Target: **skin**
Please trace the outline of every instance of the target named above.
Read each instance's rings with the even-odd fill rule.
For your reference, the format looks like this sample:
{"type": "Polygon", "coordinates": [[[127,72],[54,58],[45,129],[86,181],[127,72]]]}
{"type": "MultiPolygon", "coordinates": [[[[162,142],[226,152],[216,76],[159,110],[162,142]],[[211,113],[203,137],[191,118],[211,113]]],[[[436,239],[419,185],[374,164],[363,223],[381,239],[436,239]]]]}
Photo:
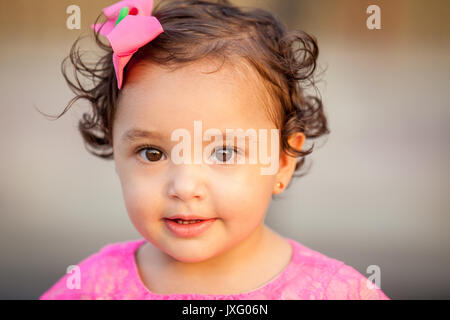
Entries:
{"type": "MultiPolygon", "coordinates": [[[[294,171],[296,159],[285,154],[280,155],[278,172],[273,175],[260,175],[261,164],[223,164],[175,164],[170,160],[171,150],[180,141],[170,141],[170,135],[175,129],[184,128],[194,137],[194,121],[202,120],[203,132],[210,128],[227,129],[277,129],[261,106],[263,98],[253,75],[236,71],[226,65],[219,71],[211,73],[219,66],[212,61],[200,61],[172,72],[154,64],[136,65],[129,73],[120,95],[113,128],[113,148],[116,171],[119,177],[128,214],[134,226],[147,241],[136,253],[136,260],[141,279],[150,291],[163,294],[182,293],[213,294],[229,294],[245,292],[256,289],[276,276],[288,265],[292,254],[290,245],[284,238],[264,225],[264,218],[273,193],[278,195],[289,182],[294,171]],[[168,230],[163,219],[178,213],[187,213],[217,219],[210,228],[199,236],[191,238],[179,238],[168,230]],[[141,137],[132,141],[122,138],[127,131],[135,128],[162,133],[163,138],[141,137]],[[152,162],[145,158],[145,152],[135,152],[147,143],[163,152],[161,160],[152,162]]],[[[290,137],[290,145],[300,150],[306,138],[301,132],[290,137]]]]}

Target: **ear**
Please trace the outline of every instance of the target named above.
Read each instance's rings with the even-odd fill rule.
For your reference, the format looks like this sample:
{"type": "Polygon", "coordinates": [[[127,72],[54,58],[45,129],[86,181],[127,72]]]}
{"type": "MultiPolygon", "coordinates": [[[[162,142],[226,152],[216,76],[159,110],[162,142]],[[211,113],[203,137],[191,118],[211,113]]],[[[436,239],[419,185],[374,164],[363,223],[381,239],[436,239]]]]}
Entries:
{"type": "MultiPolygon", "coordinates": [[[[297,158],[289,155],[282,151],[280,155],[279,165],[279,169],[276,175],[275,184],[273,190],[273,194],[279,194],[283,192],[285,188],[289,183],[295,170],[295,167],[297,162],[297,158]]],[[[299,150],[303,147],[306,137],[303,133],[298,132],[289,137],[288,142],[294,149],[299,150]]]]}

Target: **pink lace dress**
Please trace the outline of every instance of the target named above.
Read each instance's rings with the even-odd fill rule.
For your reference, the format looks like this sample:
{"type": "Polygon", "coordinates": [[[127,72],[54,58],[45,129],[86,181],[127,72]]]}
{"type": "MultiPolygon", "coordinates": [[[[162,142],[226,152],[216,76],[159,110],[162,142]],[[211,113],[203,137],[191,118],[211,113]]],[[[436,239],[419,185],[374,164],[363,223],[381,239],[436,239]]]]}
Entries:
{"type": "Polygon", "coordinates": [[[142,300],[276,300],[331,299],[335,300],[350,299],[371,299],[390,300],[380,289],[375,286],[371,289],[367,279],[355,269],[338,260],[333,259],[309,248],[291,239],[286,238],[293,248],[292,258],[287,267],[273,279],[256,289],[245,293],[223,295],[215,294],[159,294],[151,292],[143,283],[140,278],[135,260],[135,252],[146,240],[142,239],[110,244],[83,260],[79,264],[80,284],[79,289],[66,284],[74,277],[71,273],[66,274],[41,296],[39,300],[108,299],[142,300]]]}

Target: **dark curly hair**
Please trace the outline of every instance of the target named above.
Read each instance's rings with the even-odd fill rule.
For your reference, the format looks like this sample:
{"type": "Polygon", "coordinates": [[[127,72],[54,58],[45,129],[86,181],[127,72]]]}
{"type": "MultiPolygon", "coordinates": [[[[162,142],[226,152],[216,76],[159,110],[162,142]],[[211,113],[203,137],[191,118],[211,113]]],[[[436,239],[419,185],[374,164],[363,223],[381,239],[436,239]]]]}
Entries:
{"type": "MultiPolygon", "coordinates": [[[[154,8],[152,15],[158,19],[165,31],[148,44],[139,49],[134,55],[124,71],[124,84],[129,70],[138,63],[148,61],[168,67],[176,68],[204,58],[211,57],[226,60],[243,60],[254,69],[262,80],[273,105],[271,116],[280,131],[280,141],[281,151],[297,158],[296,172],[302,167],[305,161],[305,156],[312,152],[314,144],[307,150],[295,150],[288,142],[288,137],[297,132],[301,132],[308,138],[316,138],[329,132],[321,98],[316,89],[314,79],[319,51],[316,38],[302,31],[296,30],[290,31],[271,13],[262,9],[252,8],[245,10],[234,5],[227,0],[165,0],[158,3],[154,8]],[[305,95],[306,88],[315,88],[315,95],[305,95]]],[[[112,60],[112,50],[109,44],[104,44],[99,38],[99,33],[94,32],[96,44],[106,53],[93,63],[85,62],[77,46],[80,38],[75,41],[68,56],[63,61],[61,67],[66,82],[76,95],[56,118],[61,117],[76,101],[84,99],[89,101],[92,113],[84,113],[78,126],[88,151],[97,156],[107,159],[113,158],[112,137],[113,122],[120,93],[118,87],[112,60]],[[74,68],[75,82],[69,79],[66,67],[68,60],[74,68]],[[80,80],[80,76],[88,79],[89,86],[84,86],[80,80]]],[[[103,14],[100,14],[96,20],[97,24],[103,14]]]]}

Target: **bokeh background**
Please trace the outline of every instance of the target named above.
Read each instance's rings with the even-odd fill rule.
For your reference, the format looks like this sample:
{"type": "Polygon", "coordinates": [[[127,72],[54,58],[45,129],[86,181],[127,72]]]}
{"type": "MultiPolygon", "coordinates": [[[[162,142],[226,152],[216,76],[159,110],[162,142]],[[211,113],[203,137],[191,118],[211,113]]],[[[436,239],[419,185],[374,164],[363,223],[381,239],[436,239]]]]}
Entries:
{"type": "MultiPolygon", "coordinates": [[[[318,86],[323,98],[331,129],[329,138],[316,141],[316,149],[308,159],[311,165],[309,174],[293,183],[280,199],[271,203],[265,222],[283,235],[354,267],[364,275],[369,265],[378,265],[381,270],[381,288],[391,299],[450,299],[450,142],[450,2],[446,0],[264,0],[233,0],[235,4],[265,8],[273,11],[291,28],[302,29],[316,36],[320,47],[320,66],[325,72],[318,86]],[[381,7],[382,30],[366,29],[366,8],[373,3],[381,7]]],[[[0,11],[0,134],[0,257],[0,299],[36,299],[64,274],[68,265],[75,264],[108,243],[141,238],[127,216],[113,162],[96,158],[85,151],[76,121],[87,107],[80,102],[58,121],[47,121],[36,109],[52,114],[61,112],[72,96],[59,70],[61,62],[78,36],[91,34],[90,28],[101,9],[116,1],[60,0],[17,0],[4,2],[0,11]],[[81,30],[68,30],[66,9],[71,3],[81,7],[81,30]]],[[[88,52],[93,45],[92,36],[83,42],[88,52]]]]}

